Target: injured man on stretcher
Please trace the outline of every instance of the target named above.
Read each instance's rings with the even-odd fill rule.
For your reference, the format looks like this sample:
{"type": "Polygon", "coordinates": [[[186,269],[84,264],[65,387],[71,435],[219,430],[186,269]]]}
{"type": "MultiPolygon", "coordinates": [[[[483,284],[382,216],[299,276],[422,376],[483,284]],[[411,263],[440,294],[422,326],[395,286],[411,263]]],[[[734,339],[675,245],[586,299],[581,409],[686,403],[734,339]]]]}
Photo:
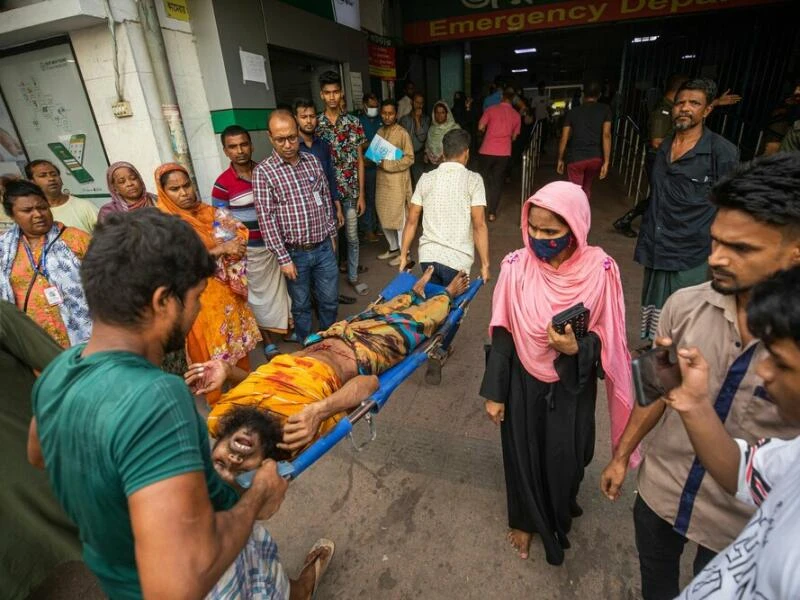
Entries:
{"type": "MultiPolygon", "coordinates": [[[[431,266],[409,292],[370,306],[364,311],[308,338],[303,349],[291,354],[281,354],[256,369],[212,406],[208,418],[209,435],[213,438],[212,459],[217,472],[228,483],[234,485],[236,476],[256,468],[266,459],[289,459],[336,425],[339,420],[378,389],[378,375],[400,362],[421,344],[431,337],[448,316],[453,299],[465,292],[469,284],[468,276],[461,271],[442,292],[425,297],[425,287],[434,272],[431,266]]],[[[221,387],[229,374],[223,361],[211,361],[190,366],[184,379],[195,393],[204,393],[221,387]]]]}

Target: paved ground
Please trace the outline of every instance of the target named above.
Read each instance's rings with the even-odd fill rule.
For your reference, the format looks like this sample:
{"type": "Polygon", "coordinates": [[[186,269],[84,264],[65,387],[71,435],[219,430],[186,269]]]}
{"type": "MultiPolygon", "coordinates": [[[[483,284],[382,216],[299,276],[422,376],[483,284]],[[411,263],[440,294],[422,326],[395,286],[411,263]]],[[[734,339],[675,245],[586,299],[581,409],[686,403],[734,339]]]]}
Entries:
{"type": "MultiPolygon", "coordinates": [[[[610,453],[608,416],[603,386],[597,405],[598,440],[594,462],[589,466],[579,500],[586,514],[575,522],[570,538],[572,546],[562,567],[549,566],[535,537],[528,561],[520,561],[505,542],[506,514],[499,431],[485,416],[478,392],[483,370],[483,350],[490,313],[492,285],[477,297],[456,342],[456,352],[446,365],[441,387],[426,386],[421,369],[396,392],[378,418],[378,439],[359,454],[344,442],[292,484],[280,513],[270,522],[270,529],[280,545],[282,561],[291,575],[295,575],[307,551],[318,537],[328,536],[337,542],[336,556],[317,596],[321,599],[358,598],[425,599],[535,597],[540,600],[583,598],[625,599],[638,597],[639,582],[631,515],[634,487],[630,476],[623,499],[614,505],[601,497],[596,483],[610,453]]],[[[642,271],[632,261],[634,241],[614,234],[609,224],[627,208],[621,186],[612,178],[595,184],[591,243],[602,246],[620,263],[628,308],[629,340],[638,346],[638,312],[642,271]]],[[[509,184],[497,222],[490,226],[491,263],[497,266],[506,253],[521,246],[518,187],[509,184]]],[[[38,598],[90,598],[98,592],[73,566],[38,598]]],[[[392,268],[374,258],[385,249],[382,242],[363,246],[362,263],[370,267],[364,279],[376,292],[395,274],[392,268]]],[[[537,187],[557,177],[551,165],[543,164],[536,179],[537,187]]],[[[356,434],[366,434],[360,425],[356,434]]]]}

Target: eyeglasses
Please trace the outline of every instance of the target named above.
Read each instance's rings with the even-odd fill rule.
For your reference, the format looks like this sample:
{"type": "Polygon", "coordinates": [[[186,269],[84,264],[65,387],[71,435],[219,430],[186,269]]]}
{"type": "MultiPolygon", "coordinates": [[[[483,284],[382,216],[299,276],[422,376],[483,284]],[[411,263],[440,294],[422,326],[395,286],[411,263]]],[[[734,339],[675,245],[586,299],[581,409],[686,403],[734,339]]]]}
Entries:
{"type": "Polygon", "coordinates": [[[279,137],[273,137],[271,138],[274,145],[284,146],[288,144],[291,145],[295,144],[298,140],[298,135],[289,135],[291,136],[279,137]]]}

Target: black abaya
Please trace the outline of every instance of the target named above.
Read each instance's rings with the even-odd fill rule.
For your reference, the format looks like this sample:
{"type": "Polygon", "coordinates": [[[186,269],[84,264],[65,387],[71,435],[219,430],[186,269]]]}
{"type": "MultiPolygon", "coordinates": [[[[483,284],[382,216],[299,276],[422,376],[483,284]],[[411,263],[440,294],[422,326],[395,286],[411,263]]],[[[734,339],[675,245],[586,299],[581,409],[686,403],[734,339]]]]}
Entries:
{"type": "Polygon", "coordinates": [[[505,417],[501,427],[502,444],[507,493],[509,524],[511,528],[539,535],[543,543],[548,563],[559,566],[564,560],[564,550],[570,546],[567,536],[574,516],[579,512],[576,501],[578,491],[586,467],[593,458],[595,431],[594,415],[601,341],[593,332],[579,340],[579,353],[574,356],[559,355],[554,364],[560,380],[554,383],[545,383],[530,375],[519,360],[512,336],[506,329],[495,326],[480,394],[483,398],[505,404],[505,417]]]}

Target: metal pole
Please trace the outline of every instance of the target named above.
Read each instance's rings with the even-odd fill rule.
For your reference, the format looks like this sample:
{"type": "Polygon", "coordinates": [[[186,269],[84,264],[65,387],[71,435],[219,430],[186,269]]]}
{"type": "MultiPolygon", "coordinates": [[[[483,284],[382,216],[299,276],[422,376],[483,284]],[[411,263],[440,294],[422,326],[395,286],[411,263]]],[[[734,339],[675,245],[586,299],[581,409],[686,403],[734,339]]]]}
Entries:
{"type": "Polygon", "coordinates": [[[154,0],[138,0],[137,5],[140,19],[161,105],[161,109],[169,132],[174,159],[186,168],[194,179],[193,167],[184,127],[172,78],[170,71],[163,37],[155,6],[154,0]]]}
{"type": "Polygon", "coordinates": [[[636,190],[634,198],[634,207],[639,199],[639,195],[642,178],[642,173],[643,173],[646,161],[646,156],[647,152],[643,150],[642,154],[639,173],[637,180],[636,190]]]}
{"type": "Polygon", "coordinates": [[[760,149],[764,131],[763,130],[763,129],[759,131],[759,133],[754,152],[754,157],[759,155],[759,151],[760,149]]]}
{"type": "Polygon", "coordinates": [[[623,131],[624,131],[622,141],[620,152],[621,152],[619,169],[620,167],[620,173],[624,174],[625,167],[624,164],[625,162],[626,148],[628,141],[628,136],[629,120],[626,116],[623,131]]]}
{"type": "Polygon", "coordinates": [[[615,121],[614,128],[613,132],[614,132],[612,151],[611,162],[612,169],[617,161],[617,151],[619,139],[619,123],[620,119],[618,117],[615,121]]]}
{"type": "Polygon", "coordinates": [[[737,150],[738,148],[741,152],[741,142],[743,135],[745,124],[746,123],[742,122],[740,128],[737,140],[737,150]]]}
{"type": "Polygon", "coordinates": [[[728,115],[724,113],[722,125],[719,134],[720,135],[724,137],[724,134],[727,124],[728,115]]]}
{"type": "Polygon", "coordinates": [[[529,161],[528,152],[527,150],[523,153],[522,162],[522,176],[521,193],[521,197],[520,201],[522,205],[526,199],[525,197],[528,175],[528,165],[529,161]]]}
{"type": "Polygon", "coordinates": [[[634,166],[632,170],[628,185],[628,191],[627,195],[630,196],[632,191],[633,184],[634,178],[640,147],[640,141],[639,136],[637,133],[634,156],[633,158],[634,166]]]}

